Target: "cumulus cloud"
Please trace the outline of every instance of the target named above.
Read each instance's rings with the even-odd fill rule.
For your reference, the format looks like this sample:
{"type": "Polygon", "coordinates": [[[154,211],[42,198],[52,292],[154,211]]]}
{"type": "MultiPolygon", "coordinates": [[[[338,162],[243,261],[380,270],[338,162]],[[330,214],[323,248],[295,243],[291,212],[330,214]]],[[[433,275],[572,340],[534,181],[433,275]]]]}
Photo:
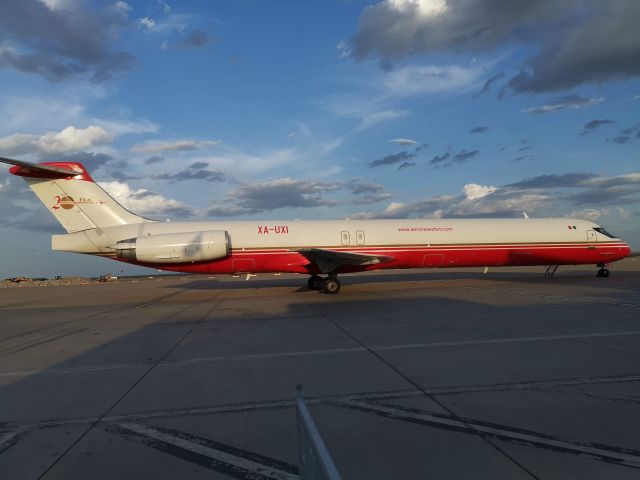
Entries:
{"type": "Polygon", "coordinates": [[[85,129],[69,126],[58,132],[49,132],[42,135],[26,134],[16,133],[0,139],[0,150],[4,152],[8,155],[20,155],[32,153],[39,153],[50,154],[74,152],[88,149],[111,142],[115,138],[113,134],[108,132],[100,126],[91,125],[85,129]]]}
{"type": "Polygon", "coordinates": [[[136,144],[131,148],[131,152],[136,153],[152,154],[165,153],[184,151],[192,151],[202,149],[210,148],[214,147],[220,143],[219,141],[209,141],[178,140],[180,141],[168,142],[161,142],[159,141],[147,142],[143,144],[136,144]]]}
{"type": "Polygon", "coordinates": [[[129,68],[132,63],[133,57],[125,51],[112,48],[117,30],[127,25],[127,9],[121,8],[126,2],[121,2],[102,8],[90,7],[94,4],[73,2],[73,8],[65,7],[70,3],[59,0],[45,2],[38,0],[3,0],[0,5],[0,68],[11,68],[22,72],[40,75],[52,81],[60,81],[75,77],[84,77],[96,82],[101,82],[114,76],[129,68]]]}
{"type": "Polygon", "coordinates": [[[631,204],[640,200],[640,173],[632,173],[610,177],[598,175],[593,173],[567,173],[561,174],[542,175],[510,184],[506,187],[521,190],[550,190],[568,189],[576,191],[563,196],[564,201],[579,205],[631,204]]]}
{"type": "Polygon", "coordinates": [[[340,188],[340,184],[292,178],[287,177],[278,179],[244,184],[231,192],[226,200],[221,203],[208,208],[207,214],[215,216],[231,216],[247,214],[253,214],[280,208],[291,207],[305,208],[322,206],[335,205],[336,201],[325,198],[323,194],[334,191],[340,188]]]}
{"type": "Polygon", "coordinates": [[[251,215],[283,208],[303,208],[330,207],[342,204],[371,204],[386,200],[394,196],[380,184],[357,178],[344,182],[325,182],[314,180],[286,178],[272,180],[247,183],[230,192],[225,200],[212,204],[205,213],[212,216],[228,216],[251,215]],[[347,193],[351,195],[350,200],[335,198],[341,193],[347,193]]]}
{"type": "Polygon", "coordinates": [[[183,203],[173,199],[169,199],[160,194],[152,192],[144,188],[136,189],[132,189],[127,183],[116,181],[111,182],[100,182],[99,185],[127,209],[137,214],[144,216],[170,215],[181,216],[191,216],[196,214],[196,210],[189,206],[183,203]]]}
{"type": "Polygon", "coordinates": [[[599,104],[605,100],[604,98],[588,98],[573,94],[563,96],[552,100],[550,104],[526,109],[522,110],[523,113],[543,114],[561,110],[582,108],[599,104]]]}
{"type": "Polygon", "coordinates": [[[391,202],[383,211],[373,212],[361,212],[351,218],[406,218],[415,217],[438,218],[475,217],[518,217],[525,211],[530,212],[570,205],[578,206],[579,210],[572,212],[568,216],[591,219],[615,210],[620,216],[627,215],[623,207],[603,207],[603,205],[630,205],[640,201],[640,172],[608,177],[589,173],[566,173],[564,174],[544,175],[519,181],[500,187],[472,183],[464,185],[461,195],[438,195],[415,201],[403,202],[391,202]]]}
{"type": "Polygon", "coordinates": [[[493,186],[485,186],[477,184],[466,184],[463,188],[463,192],[466,198],[472,200],[482,198],[486,196],[495,192],[497,188],[493,186]]]}
{"type": "Polygon", "coordinates": [[[547,35],[541,42],[540,52],[528,61],[528,68],[510,80],[508,87],[516,91],[533,93],[545,91],[567,89],[587,82],[598,83],[640,76],[640,32],[637,27],[636,19],[640,16],[640,3],[633,0],[625,0],[603,3],[596,0],[577,2],[566,2],[577,11],[581,7],[586,14],[579,17],[580,21],[564,26],[554,35],[547,35]]]}
{"type": "Polygon", "coordinates": [[[521,216],[522,211],[534,211],[549,202],[550,198],[547,194],[538,192],[525,192],[476,184],[466,184],[461,195],[440,195],[413,202],[391,202],[382,212],[365,212],[352,216],[352,218],[467,218],[503,217],[516,217],[521,216]]]}
{"type": "Polygon", "coordinates": [[[606,209],[586,208],[588,209],[575,210],[565,215],[568,218],[577,218],[590,221],[597,221],[600,217],[608,215],[611,209],[606,209]]]}
{"type": "Polygon", "coordinates": [[[411,55],[451,53],[491,53],[516,41],[524,40],[537,46],[536,53],[525,59],[524,68],[508,81],[507,88],[518,93],[535,93],[566,89],[589,82],[600,83],[611,80],[640,76],[640,31],[637,27],[637,19],[640,15],[640,3],[634,0],[621,0],[614,2],[603,2],[596,0],[569,0],[561,2],[550,0],[519,2],[515,8],[505,8],[504,3],[493,0],[386,0],[365,8],[359,19],[357,31],[344,50],[355,60],[370,58],[378,59],[384,68],[411,55]]]}

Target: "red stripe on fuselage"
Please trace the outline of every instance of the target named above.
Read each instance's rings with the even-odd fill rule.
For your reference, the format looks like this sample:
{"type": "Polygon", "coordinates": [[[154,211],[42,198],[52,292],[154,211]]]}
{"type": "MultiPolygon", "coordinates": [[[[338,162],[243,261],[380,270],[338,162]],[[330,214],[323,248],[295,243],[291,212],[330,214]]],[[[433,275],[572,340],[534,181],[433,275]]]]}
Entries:
{"type": "MultiPolygon", "coordinates": [[[[345,267],[338,272],[342,273],[382,269],[475,267],[480,266],[568,265],[610,263],[626,257],[630,252],[630,247],[620,241],[595,245],[581,244],[481,245],[455,245],[420,247],[345,247],[325,248],[330,250],[355,252],[393,257],[392,261],[361,267],[345,267]]],[[[288,272],[306,274],[319,273],[313,264],[306,264],[306,259],[296,251],[281,249],[233,250],[231,255],[216,261],[177,265],[157,264],[139,264],[141,265],[164,270],[193,273],[220,274],[241,272],[262,273],[288,272]]]]}

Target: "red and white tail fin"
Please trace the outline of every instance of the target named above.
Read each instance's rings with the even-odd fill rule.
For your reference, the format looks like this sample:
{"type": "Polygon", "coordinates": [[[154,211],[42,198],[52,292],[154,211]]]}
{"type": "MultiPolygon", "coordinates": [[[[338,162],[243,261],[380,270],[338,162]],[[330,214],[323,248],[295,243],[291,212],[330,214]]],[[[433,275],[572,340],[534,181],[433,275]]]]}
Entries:
{"type": "Polygon", "coordinates": [[[9,169],[12,174],[23,177],[26,182],[46,207],[69,233],[96,228],[127,224],[147,222],[147,220],[130,212],[123,207],[99,186],[93,180],[82,164],[75,162],[58,162],[34,163],[0,157],[0,162],[15,165],[9,169]]]}

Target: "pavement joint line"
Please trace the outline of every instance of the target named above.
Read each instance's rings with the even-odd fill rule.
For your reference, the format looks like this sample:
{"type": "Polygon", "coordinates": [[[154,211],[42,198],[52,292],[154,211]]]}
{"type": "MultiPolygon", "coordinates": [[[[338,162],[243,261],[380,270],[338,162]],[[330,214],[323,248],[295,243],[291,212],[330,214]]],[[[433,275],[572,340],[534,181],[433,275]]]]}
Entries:
{"type": "Polygon", "coordinates": [[[215,296],[185,307],[182,311],[198,306],[206,302],[218,300],[213,306],[196,322],[167,350],[165,354],[152,365],[113,403],[94,421],[90,425],[74,442],[51,462],[37,478],[39,480],[46,476],[51,469],[55,467],[77,444],[81,442],[86,435],[97,425],[101,422],[103,418],[119,404],[144,378],[186,338],[218,305],[222,303],[223,299],[224,291],[215,296]]]}
{"type": "MultiPolygon", "coordinates": [[[[48,334],[43,338],[48,338],[57,334],[56,329],[64,327],[82,321],[102,319],[114,315],[138,308],[141,306],[141,305],[127,305],[103,312],[98,312],[93,314],[80,316],[71,320],[41,328],[36,331],[33,331],[22,333],[5,338],[0,338],[0,344],[14,339],[31,335],[36,335],[46,330],[53,329],[53,333],[48,334]]],[[[177,292],[154,299],[143,304],[142,305],[148,305],[157,302],[174,295],[189,290],[185,288],[177,292]]],[[[10,347],[0,351],[0,356],[4,356],[4,353],[29,344],[29,341],[18,345],[10,347]]],[[[59,334],[65,334],[69,332],[64,331],[59,334]]]]}
{"type": "Polygon", "coordinates": [[[483,288],[477,287],[465,286],[461,286],[458,288],[475,291],[488,292],[536,297],[548,299],[579,302],[609,305],[631,307],[640,308],[640,303],[633,303],[609,301],[585,298],[577,297],[570,297],[560,296],[530,292],[524,292],[483,288]]]}
{"type": "MultiPolygon", "coordinates": [[[[579,378],[497,384],[425,388],[424,390],[435,396],[439,396],[525,389],[593,384],[622,383],[640,381],[640,374],[623,376],[579,378]]],[[[101,423],[159,418],[170,418],[180,416],[200,415],[243,412],[250,410],[271,410],[294,407],[294,400],[288,399],[279,400],[220,405],[215,406],[167,410],[115,415],[107,415],[101,418],[101,423]]],[[[419,397],[424,396],[423,390],[405,389],[396,391],[368,392],[325,396],[305,397],[305,403],[309,405],[317,405],[339,401],[364,400],[368,401],[419,397]]],[[[83,418],[48,420],[15,425],[20,428],[43,428],[95,422],[100,417],[85,417],[83,418]]]]}
{"type": "Polygon", "coordinates": [[[369,353],[412,386],[421,391],[425,397],[435,403],[453,417],[465,424],[484,442],[494,448],[497,452],[527,475],[533,479],[540,480],[538,476],[512,455],[497,444],[488,436],[483,432],[474,428],[472,425],[466,424],[464,419],[456,414],[452,409],[434,395],[427,392],[419,383],[415,381],[407,374],[402,371],[395,365],[378,353],[335,320],[332,319],[324,313],[317,307],[313,307],[321,317],[325,318],[327,322],[331,324],[354,342],[367,349],[369,353]]]}
{"type": "Polygon", "coordinates": [[[335,405],[380,415],[395,420],[416,422],[425,425],[448,429],[464,433],[473,434],[475,429],[499,440],[512,441],[526,445],[580,455],[587,455],[600,460],[616,462],[616,464],[634,468],[640,468],[640,451],[617,447],[611,447],[604,445],[573,441],[527,430],[512,428],[502,425],[488,423],[466,418],[462,420],[455,416],[436,414],[431,412],[414,409],[409,409],[391,405],[382,405],[359,401],[346,401],[335,405]]]}
{"type": "MultiPolygon", "coordinates": [[[[583,334],[553,334],[537,336],[519,337],[508,337],[480,340],[465,340],[457,341],[391,345],[382,345],[368,347],[374,351],[389,351],[411,349],[419,349],[496,344],[529,342],[556,341],[591,338],[601,338],[640,335],[640,330],[634,331],[602,332],[583,334]]],[[[306,351],[279,352],[205,357],[172,361],[164,361],[157,364],[158,367],[178,366],[223,361],[238,361],[310,356],[349,353],[362,353],[368,350],[363,347],[350,347],[348,348],[312,350],[306,351]]],[[[52,374],[67,374],[147,367],[152,365],[156,362],[134,362],[121,364],[86,366],[58,369],[17,371],[0,373],[0,377],[22,376],[52,374]]]]}

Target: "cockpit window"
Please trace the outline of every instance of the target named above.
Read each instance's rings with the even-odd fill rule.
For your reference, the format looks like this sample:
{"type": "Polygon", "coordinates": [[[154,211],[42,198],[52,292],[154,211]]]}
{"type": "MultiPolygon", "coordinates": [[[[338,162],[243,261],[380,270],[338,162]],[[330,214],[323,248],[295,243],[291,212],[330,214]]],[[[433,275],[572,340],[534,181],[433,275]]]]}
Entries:
{"type": "Polygon", "coordinates": [[[610,238],[617,238],[616,236],[610,233],[604,228],[600,227],[596,227],[598,228],[594,228],[595,231],[610,238]]]}

